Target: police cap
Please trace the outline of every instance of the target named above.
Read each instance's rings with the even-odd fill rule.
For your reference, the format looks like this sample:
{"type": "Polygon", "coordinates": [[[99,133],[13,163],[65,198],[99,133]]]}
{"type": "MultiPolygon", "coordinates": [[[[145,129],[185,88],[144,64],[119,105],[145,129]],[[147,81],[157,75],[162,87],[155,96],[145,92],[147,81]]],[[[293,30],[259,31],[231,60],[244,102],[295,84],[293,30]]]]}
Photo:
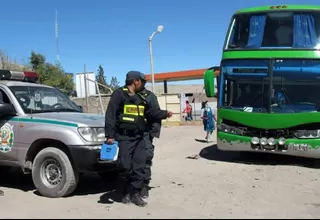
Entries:
{"type": "Polygon", "coordinates": [[[146,78],[144,74],[138,71],[129,71],[126,76],[126,80],[135,80],[139,79],[143,81],[146,81],[146,78]]]}

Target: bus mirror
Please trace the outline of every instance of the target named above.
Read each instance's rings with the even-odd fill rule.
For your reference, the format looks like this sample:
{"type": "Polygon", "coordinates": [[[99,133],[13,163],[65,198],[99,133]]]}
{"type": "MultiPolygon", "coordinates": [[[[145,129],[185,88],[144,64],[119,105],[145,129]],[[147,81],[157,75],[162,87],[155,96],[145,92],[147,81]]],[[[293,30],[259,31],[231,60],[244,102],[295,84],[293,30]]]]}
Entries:
{"type": "Polygon", "coordinates": [[[209,69],[204,72],[204,84],[205,92],[207,97],[214,97],[216,96],[215,89],[215,80],[214,69],[212,68],[213,69],[209,69]]]}

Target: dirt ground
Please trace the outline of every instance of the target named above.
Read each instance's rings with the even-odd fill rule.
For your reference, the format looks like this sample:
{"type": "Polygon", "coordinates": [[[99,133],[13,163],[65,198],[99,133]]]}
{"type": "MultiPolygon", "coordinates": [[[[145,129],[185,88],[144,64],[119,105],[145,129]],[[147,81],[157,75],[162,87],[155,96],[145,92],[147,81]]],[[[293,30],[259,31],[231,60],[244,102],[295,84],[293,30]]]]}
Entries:
{"type": "Polygon", "coordinates": [[[82,177],[80,184],[74,195],[68,198],[56,199],[49,199],[38,196],[33,187],[30,177],[13,172],[1,177],[0,188],[4,190],[5,194],[0,200],[0,208],[1,218],[320,218],[320,203],[319,170],[316,161],[298,158],[263,154],[243,154],[218,151],[215,144],[207,144],[195,139],[204,139],[203,127],[195,126],[163,128],[161,139],[156,140],[156,152],[153,169],[152,189],[150,193],[149,203],[147,207],[141,208],[131,205],[125,205],[110,200],[118,201],[114,192],[114,183],[106,183],[94,175],[82,177]]]}

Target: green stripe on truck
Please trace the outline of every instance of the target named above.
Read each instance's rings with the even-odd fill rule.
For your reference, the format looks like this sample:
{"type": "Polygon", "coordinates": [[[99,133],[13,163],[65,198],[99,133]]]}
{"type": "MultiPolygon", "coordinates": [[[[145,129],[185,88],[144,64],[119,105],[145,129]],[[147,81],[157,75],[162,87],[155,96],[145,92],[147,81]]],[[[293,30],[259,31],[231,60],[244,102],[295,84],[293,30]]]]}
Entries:
{"type": "Polygon", "coordinates": [[[15,121],[31,123],[40,123],[49,124],[58,125],[74,127],[78,127],[78,124],[67,122],[52,120],[43,119],[25,118],[13,117],[15,118],[12,118],[8,121],[15,121]]]}

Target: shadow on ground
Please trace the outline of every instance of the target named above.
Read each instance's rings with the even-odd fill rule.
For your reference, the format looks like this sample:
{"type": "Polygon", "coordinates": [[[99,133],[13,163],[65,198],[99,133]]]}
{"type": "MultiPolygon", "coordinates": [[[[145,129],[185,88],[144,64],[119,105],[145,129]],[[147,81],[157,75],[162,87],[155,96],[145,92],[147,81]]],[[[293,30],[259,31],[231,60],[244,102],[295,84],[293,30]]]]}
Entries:
{"type": "Polygon", "coordinates": [[[196,139],[194,140],[200,143],[207,143],[207,140],[203,139],[196,139]]]}
{"type": "Polygon", "coordinates": [[[311,168],[318,169],[320,166],[319,160],[306,158],[298,157],[283,155],[279,155],[267,153],[243,152],[222,151],[218,149],[216,144],[205,148],[200,151],[199,155],[204,159],[217,161],[224,162],[237,163],[257,165],[290,165],[311,168]]]}
{"type": "MultiPolygon", "coordinates": [[[[78,196],[93,195],[108,192],[114,190],[117,184],[116,179],[110,180],[105,180],[94,174],[87,174],[81,176],[78,186],[74,193],[70,197],[78,196]]],[[[23,191],[23,192],[34,191],[34,194],[39,195],[34,186],[31,175],[24,175],[20,169],[11,169],[10,171],[2,172],[0,182],[0,188],[6,187],[23,191]]]]}

